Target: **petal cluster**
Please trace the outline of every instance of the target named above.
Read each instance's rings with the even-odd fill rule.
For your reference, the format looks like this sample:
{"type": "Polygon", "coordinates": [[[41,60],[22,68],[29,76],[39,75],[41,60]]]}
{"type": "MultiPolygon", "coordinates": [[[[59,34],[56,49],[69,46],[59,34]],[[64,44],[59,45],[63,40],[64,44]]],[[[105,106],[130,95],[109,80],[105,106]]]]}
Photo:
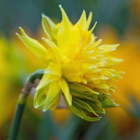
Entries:
{"type": "Polygon", "coordinates": [[[47,37],[41,38],[46,42],[46,46],[44,46],[34,39],[30,38],[24,31],[21,27],[20,30],[22,35],[17,34],[24,44],[36,55],[42,60],[46,67],[43,78],[37,88],[37,91],[35,97],[34,104],[36,108],[42,107],[44,112],[48,109],[54,110],[58,105],[60,101],[60,97],[63,95],[67,105],[71,111],[80,117],[86,120],[91,121],[96,121],[100,119],[99,114],[103,113],[104,115],[105,111],[104,108],[117,106],[110,97],[110,93],[115,91],[116,87],[112,84],[118,79],[122,78],[121,75],[123,72],[115,70],[115,66],[124,60],[110,56],[110,53],[116,49],[119,44],[111,45],[103,44],[101,39],[97,40],[94,34],[92,33],[97,23],[90,29],[89,28],[92,18],[92,13],[89,14],[88,18],[86,18],[86,14],[84,10],[79,20],[76,24],[72,24],[69,20],[63,8],[60,5],[60,9],[62,14],[62,21],[56,25],[48,16],[42,15],[42,25],[47,37]],[[88,114],[90,113],[94,114],[91,116],[88,114]]]}

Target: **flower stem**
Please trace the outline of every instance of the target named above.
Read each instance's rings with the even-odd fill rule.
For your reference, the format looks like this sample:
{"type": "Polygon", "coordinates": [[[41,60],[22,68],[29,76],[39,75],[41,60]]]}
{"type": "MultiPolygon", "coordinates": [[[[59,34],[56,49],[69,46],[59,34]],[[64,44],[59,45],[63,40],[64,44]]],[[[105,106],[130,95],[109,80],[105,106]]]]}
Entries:
{"type": "Polygon", "coordinates": [[[20,94],[19,101],[18,102],[16,111],[15,116],[13,121],[13,125],[11,130],[10,139],[11,140],[16,140],[17,139],[17,135],[19,130],[20,124],[22,117],[26,102],[27,96],[27,94],[23,94],[22,97],[20,94]],[[23,102],[20,102],[21,101],[23,102]]]}
{"type": "Polygon", "coordinates": [[[39,70],[37,71],[32,74],[31,75],[28,79],[23,88],[18,100],[17,107],[15,114],[15,115],[11,129],[11,134],[10,132],[9,140],[16,140],[18,135],[20,125],[22,118],[22,117],[26,103],[26,101],[31,89],[34,87],[36,87],[36,79],[41,79],[44,73],[44,70],[39,70]]]}

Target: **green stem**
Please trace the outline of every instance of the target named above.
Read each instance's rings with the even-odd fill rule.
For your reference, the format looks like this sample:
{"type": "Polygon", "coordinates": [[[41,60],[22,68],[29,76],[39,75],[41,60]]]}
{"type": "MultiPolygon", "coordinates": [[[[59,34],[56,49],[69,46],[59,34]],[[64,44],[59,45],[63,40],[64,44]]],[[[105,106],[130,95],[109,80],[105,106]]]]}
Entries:
{"type": "Polygon", "coordinates": [[[41,79],[44,74],[44,68],[43,70],[39,70],[35,72],[32,74],[31,75],[28,79],[28,80],[23,89],[21,95],[20,93],[19,99],[17,104],[17,108],[15,114],[15,115],[11,129],[11,131],[10,135],[9,140],[16,140],[18,135],[20,125],[22,117],[26,103],[27,97],[29,95],[30,91],[33,86],[33,84],[36,78],[37,79],[41,79]]]}
{"type": "Polygon", "coordinates": [[[24,96],[20,96],[19,99],[17,106],[16,112],[15,115],[13,122],[13,123],[10,136],[10,140],[16,140],[17,139],[17,135],[19,131],[20,124],[22,117],[26,102],[27,96],[25,93],[24,96]],[[24,99],[24,103],[23,101],[24,99]]]}
{"type": "Polygon", "coordinates": [[[35,79],[41,79],[43,77],[44,73],[45,70],[43,69],[39,69],[41,70],[38,70],[31,74],[30,78],[29,76],[28,82],[33,83],[34,83],[35,79]]]}

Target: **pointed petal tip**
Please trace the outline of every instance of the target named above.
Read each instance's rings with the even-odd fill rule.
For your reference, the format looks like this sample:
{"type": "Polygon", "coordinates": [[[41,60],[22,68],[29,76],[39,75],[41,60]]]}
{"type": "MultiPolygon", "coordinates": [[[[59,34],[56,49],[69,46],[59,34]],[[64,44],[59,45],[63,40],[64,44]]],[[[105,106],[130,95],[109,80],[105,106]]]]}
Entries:
{"type": "Polygon", "coordinates": [[[72,106],[72,101],[68,104],[71,106],[72,106]]]}
{"type": "Polygon", "coordinates": [[[101,117],[97,114],[96,115],[97,117],[101,117]]]}
{"type": "Polygon", "coordinates": [[[43,13],[41,13],[42,17],[45,17],[45,14],[43,13]]]}
{"type": "Polygon", "coordinates": [[[69,99],[66,99],[69,106],[72,106],[72,97],[71,99],[67,100],[69,99]]]}
{"type": "Polygon", "coordinates": [[[59,3],[59,7],[62,7],[61,3],[60,5],[59,3]]]}
{"type": "Polygon", "coordinates": [[[41,14],[42,16],[42,18],[46,18],[47,20],[48,16],[43,13],[41,14]]]}
{"type": "Polygon", "coordinates": [[[87,11],[83,10],[82,15],[86,16],[86,12],[87,11]]]}
{"type": "Polygon", "coordinates": [[[121,44],[115,44],[116,48],[117,47],[121,44]]]}
{"type": "Polygon", "coordinates": [[[116,104],[117,107],[121,106],[119,105],[121,104],[116,104]]]}
{"type": "Polygon", "coordinates": [[[59,7],[62,13],[64,12],[65,14],[65,12],[61,4],[60,3],[59,7]]]}
{"type": "Polygon", "coordinates": [[[94,39],[97,39],[97,36],[95,36],[94,39]]]}
{"type": "Polygon", "coordinates": [[[45,112],[47,110],[44,109],[41,111],[45,112]]]}
{"type": "Polygon", "coordinates": [[[21,33],[25,31],[21,28],[23,27],[19,27],[19,29],[21,33]]]}
{"type": "Polygon", "coordinates": [[[22,36],[27,37],[28,37],[26,33],[25,32],[22,27],[19,27],[20,33],[21,31],[22,36]]]}
{"type": "Polygon", "coordinates": [[[82,17],[86,17],[86,11],[84,9],[80,18],[81,20],[82,17]]]}
{"type": "Polygon", "coordinates": [[[42,37],[42,40],[46,42],[47,43],[49,43],[50,40],[46,38],[42,37]]]}
{"type": "Polygon", "coordinates": [[[18,35],[20,34],[16,33],[14,34],[18,35]]]}
{"type": "Polygon", "coordinates": [[[36,105],[35,108],[36,109],[39,107],[36,105]]]}
{"type": "Polygon", "coordinates": [[[97,24],[97,21],[96,21],[90,31],[91,32],[94,30],[97,24]]]}
{"type": "Polygon", "coordinates": [[[61,11],[62,15],[62,20],[65,16],[66,19],[67,16],[64,9],[63,8],[61,4],[60,3],[59,7],[61,11]]]}

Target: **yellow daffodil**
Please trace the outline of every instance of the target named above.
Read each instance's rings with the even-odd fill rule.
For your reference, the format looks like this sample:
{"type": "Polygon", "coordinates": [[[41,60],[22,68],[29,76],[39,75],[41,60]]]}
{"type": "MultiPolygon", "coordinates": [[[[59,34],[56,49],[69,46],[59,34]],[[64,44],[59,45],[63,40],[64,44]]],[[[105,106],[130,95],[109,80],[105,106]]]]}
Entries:
{"type": "Polygon", "coordinates": [[[60,5],[60,9],[62,13],[62,21],[56,25],[48,16],[42,15],[42,25],[45,32],[48,38],[41,38],[46,42],[46,46],[44,46],[34,39],[30,38],[24,31],[21,27],[20,30],[22,35],[17,34],[23,43],[37,56],[41,59],[46,66],[45,73],[36,89],[37,91],[35,97],[34,104],[36,108],[43,107],[43,111],[46,111],[48,109],[54,110],[57,106],[59,104],[61,95],[63,95],[67,105],[70,110],[80,117],[86,120],[91,121],[96,121],[100,119],[98,113],[105,113],[104,108],[108,107],[112,107],[116,106],[116,105],[109,96],[111,91],[115,92],[115,86],[111,83],[123,77],[119,76],[124,72],[115,71],[115,66],[124,60],[110,56],[110,52],[114,51],[119,44],[111,45],[101,45],[102,40],[100,39],[96,41],[96,38],[93,33],[92,33],[97,23],[89,30],[90,23],[92,18],[92,14],[91,12],[86,20],[86,12],[84,10],[78,22],[74,25],[70,22],[63,8],[60,5]],[[94,114],[94,117],[90,117],[86,112],[90,112],[94,114]]]}

